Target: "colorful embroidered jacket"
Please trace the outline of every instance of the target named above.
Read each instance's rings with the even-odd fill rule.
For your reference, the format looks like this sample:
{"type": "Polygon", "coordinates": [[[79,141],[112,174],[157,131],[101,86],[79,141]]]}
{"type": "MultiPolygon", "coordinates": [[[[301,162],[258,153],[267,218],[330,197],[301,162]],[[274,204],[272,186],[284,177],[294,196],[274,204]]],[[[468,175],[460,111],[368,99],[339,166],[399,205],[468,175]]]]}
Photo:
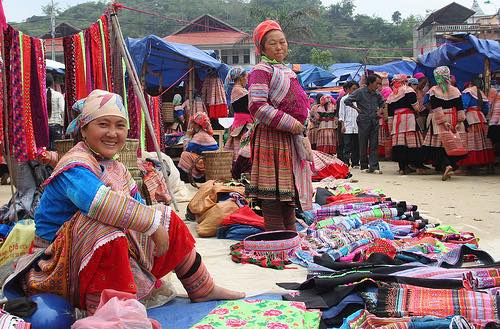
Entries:
{"type": "Polygon", "coordinates": [[[45,189],[35,214],[36,235],[50,242],[54,240],[57,232],[61,226],[78,212],[106,225],[112,230],[120,229],[124,231],[128,229],[150,235],[157,229],[160,224],[163,214],[159,211],[142,204],[142,199],[137,190],[137,185],[122,163],[112,160],[98,162],[82,141],[61,158],[50,178],[45,183],[45,189]],[[111,182],[106,185],[103,181],[111,182]]]}
{"type": "Polygon", "coordinates": [[[271,65],[262,61],[254,67],[249,77],[249,110],[253,117],[261,124],[275,128],[281,131],[290,132],[296,126],[304,123],[307,117],[309,105],[307,96],[300,85],[294,72],[286,66],[281,64],[271,65]]]}
{"type": "Polygon", "coordinates": [[[466,112],[466,118],[469,125],[480,123],[486,123],[486,119],[485,115],[487,115],[489,111],[489,101],[485,94],[481,91],[483,103],[482,104],[482,108],[479,108],[479,103],[476,86],[471,88],[468,88],[463,91],[462,96],[463,105],[466,112]]]}
{"type": "Polygon", "coordinates": [[[411,87],[405,86],[401,86],[399,89],[397,94],[391,94],[386,101],[388,108],[388,113],[389,117],[393,117],[392,124],[392,134],[411,132],[416,131],[416,125],[415,112],[419,110],[419,106],[416,92],[411,87]]]}

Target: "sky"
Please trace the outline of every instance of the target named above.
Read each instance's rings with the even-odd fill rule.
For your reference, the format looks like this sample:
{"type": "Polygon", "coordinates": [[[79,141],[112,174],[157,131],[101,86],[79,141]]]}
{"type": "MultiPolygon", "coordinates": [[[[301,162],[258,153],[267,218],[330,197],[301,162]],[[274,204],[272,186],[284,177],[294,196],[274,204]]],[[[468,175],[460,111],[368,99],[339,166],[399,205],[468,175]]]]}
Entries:
{"type": "MultiPolygon", "coordinates": [[[[393,12],[400,11],[403,17],[407,17],[411,14],[425,16],[428,9],[435,10],[445,6],[453,1],[451,0],[434,0],[430,1],[424,0],[354,0],[356,7],[356,13],[379,16],[389,21],[393,12]]],[[[51,2],[48,0],[2,0],[6,17],[8,22],[18,22],[34,15],[42,15],[41,7],[51,2]]],[[[478,0],[479,4],[487,14],[494,13],[497,11],[500,5],[500,0],[478,0]],[[489,1],[492,4],[484,4],[489,1]]],[[[63,9],[76,4],[88,2],[84,0],[55,0],[60,6],[63,9]]],[[[474,0],[453,0],[456,2],[470,8],[474,0]]],[[[322,0],[325,5],[329,5],[340,0],[322,0]]]]}

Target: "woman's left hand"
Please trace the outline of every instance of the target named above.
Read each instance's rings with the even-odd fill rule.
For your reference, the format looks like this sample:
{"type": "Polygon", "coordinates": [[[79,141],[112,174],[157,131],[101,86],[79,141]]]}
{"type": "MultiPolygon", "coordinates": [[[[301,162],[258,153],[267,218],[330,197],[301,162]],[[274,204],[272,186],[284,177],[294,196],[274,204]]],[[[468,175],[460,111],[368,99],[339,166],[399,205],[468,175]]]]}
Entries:
{"type": "Polygon", "coordinates": [[[165,254],[167,251],[169,247],[169,238],[168,231],[164,226],[160,225],[160,227],[151,235],[151,239],[154,241],[155,245],[155,257],[159,257],[165,254]]]}

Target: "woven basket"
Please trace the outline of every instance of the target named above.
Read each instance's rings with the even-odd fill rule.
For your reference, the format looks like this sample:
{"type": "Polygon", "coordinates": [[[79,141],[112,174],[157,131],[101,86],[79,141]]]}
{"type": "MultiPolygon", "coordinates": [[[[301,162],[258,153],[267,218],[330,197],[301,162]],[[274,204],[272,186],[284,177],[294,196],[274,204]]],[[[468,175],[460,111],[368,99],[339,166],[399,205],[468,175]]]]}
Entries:
{"type": "Polygon", "coordinates": [[[124,149],[119,153],[119,161],[123,163],[127,169],[138,169],[137,160],[138,159],[137,152],[139,145],[139,140],[135,139],[131,139],[127,138],[124,149]]]}
{"type": "Polygon", "coordinates": [[[62,140],[58,140],[54,141],[56,150],[60,159],[66,153],[74,146],[74,139],[66,139],[62,140]]]}
{"type": "Polygon", "coordinates": [[[172,123],[175,121],[174,118],[174,104],[171,102],[164,102],[163,104],[162,102],[162,107],[163,121],[166,123],[172,123]]]}
{"type": "Polygon", "coordinates": [[[232,180],[231,168],[232,170],[233,156],[234,152],[230,151],[206,151],[202,153],[205,165],[205,176],[206,180],[232,180]]]}

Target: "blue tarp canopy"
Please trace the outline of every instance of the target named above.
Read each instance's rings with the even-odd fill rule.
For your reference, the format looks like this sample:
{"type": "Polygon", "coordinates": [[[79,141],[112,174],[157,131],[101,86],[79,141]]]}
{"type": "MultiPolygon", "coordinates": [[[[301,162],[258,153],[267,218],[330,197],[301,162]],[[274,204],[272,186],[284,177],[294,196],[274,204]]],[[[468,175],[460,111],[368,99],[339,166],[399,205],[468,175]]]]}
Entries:
{"type": "Polygon", "coordinates": [[[329,85],[337,85],[341,82],[345,82],[353,80],[358,82],[360,78],[364,73],[364,64],[358,63],[337,63],[330,66],[329,71],[334,74],[338,78],[329,85]]]}
{"type": "MultiPolygon", "coordinates": [[[[169,87],[189,71],[191,61],[194,65],[195,71],[199,79],[203,80],[207,76],[210,71],[216,71],[220,79],[224,81],[229,69],[227,65],[215,59],[203,51],[191,45],[168,42],[154,35],[151,35],[141,39],[137,39],[127,38],[126,43],[135,66],[138,73],[145,72],[145,82],[147,88],[158,88],[160,85],[165,88],[169,87]]],[[[187,81],[188,74],[182,79],[187,81]]]]}
{"type": "Polygon", "coordinates": [[[413,75],[417,65],[414,61],[407,61],[401,60],[399,61],[395,61],[380,65],[368,65],[366,69],[379,72],[386,72],[391,77],[397,74],[413,75]]]}
{"type": "Polygon", "coordinates": [[[298,74],[297,77],[299,81],[303,88],[307,88],[310,86],[323,86],[329,83],[337,77],[330,72],[329,72],[319,67],[315,66],[311,68],[298,74]]]}
{"type": "Polygon", "coordinates": [[[448,66],[453,74],[456,78],[458,87],[462,88],[465,82],[471,81],[471,80],[484,72],[485,60],[489,58],[492,72],[500,70],[500,42],[493,40],[479,39],[472,35],[461,34],[463,35],[453,35],[460,38],[460,42],[448,43],[443,45],[435,50],[418,57],[418,63],[416,71],[422,72],[433,81],[433,70],[439,66],[448,66]]]}

